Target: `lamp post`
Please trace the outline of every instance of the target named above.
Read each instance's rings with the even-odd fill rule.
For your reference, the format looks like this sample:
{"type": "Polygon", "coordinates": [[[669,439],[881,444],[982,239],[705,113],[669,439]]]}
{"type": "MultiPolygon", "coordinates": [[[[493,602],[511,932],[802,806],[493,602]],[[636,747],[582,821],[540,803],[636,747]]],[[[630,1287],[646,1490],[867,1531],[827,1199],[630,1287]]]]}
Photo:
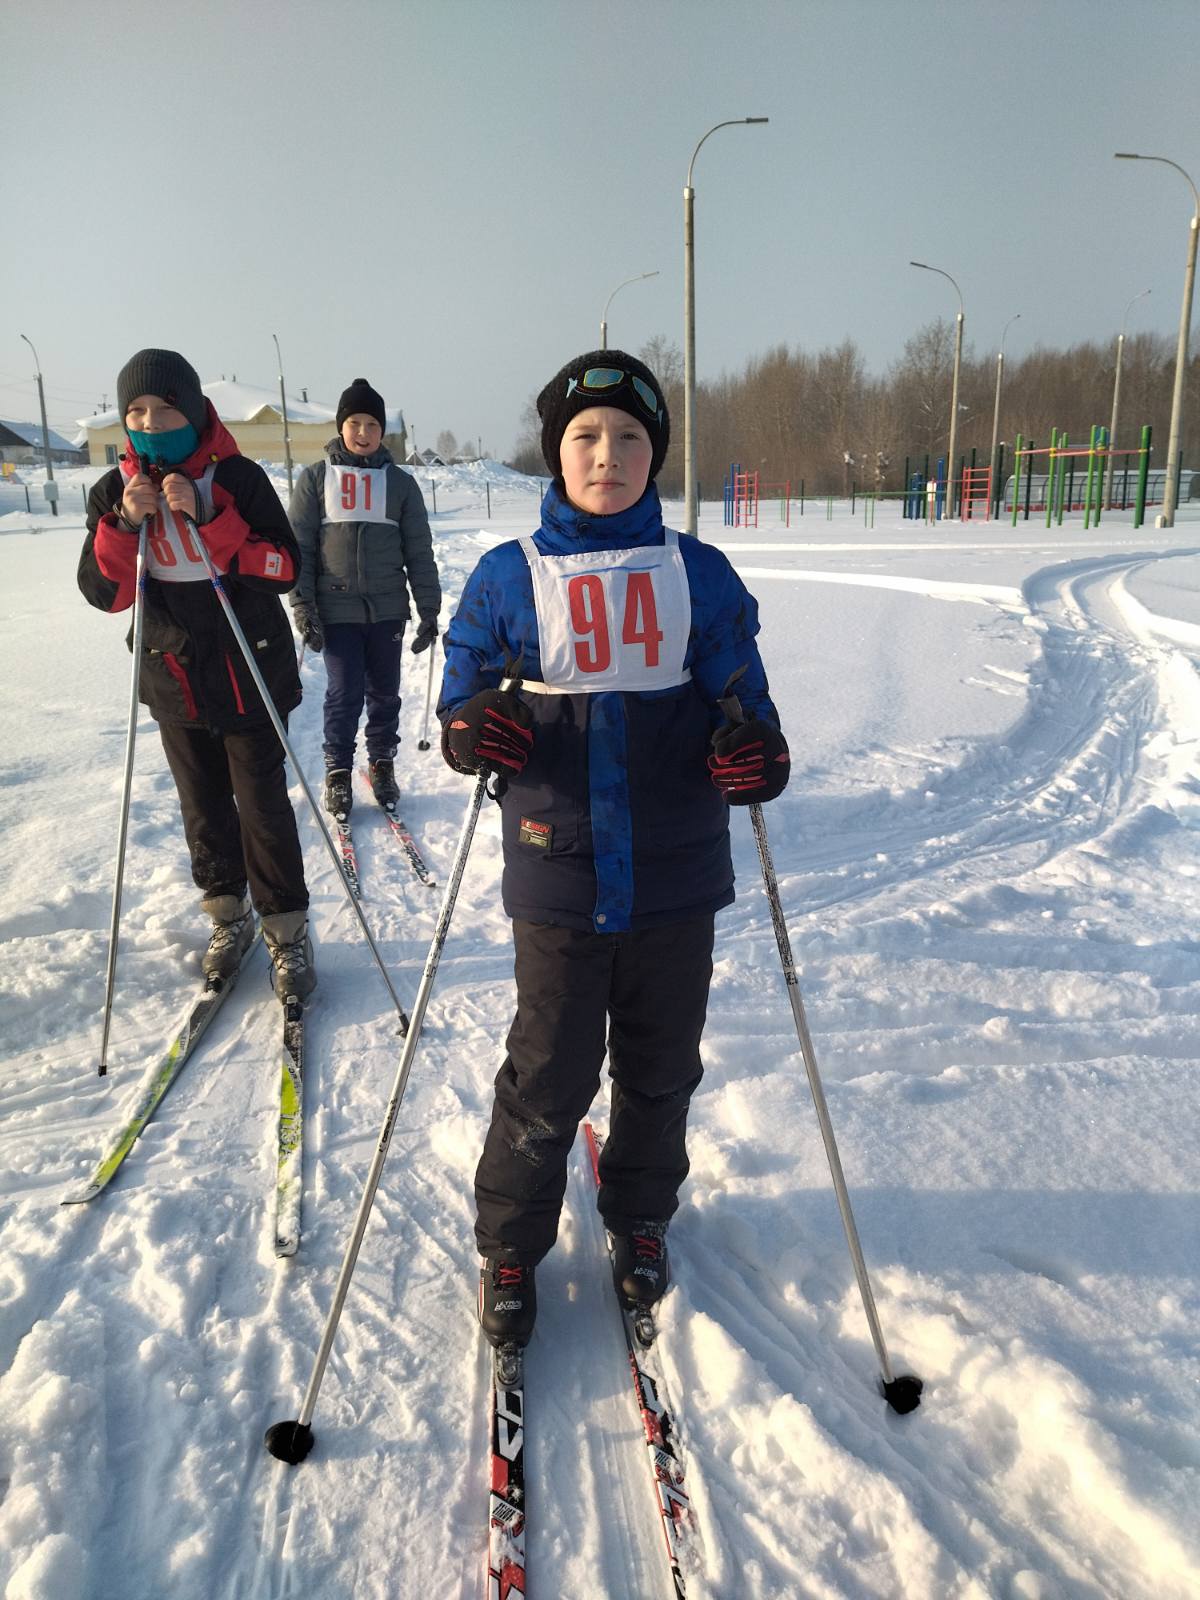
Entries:
{"type": "Polygon", "coordinates": [[[625,280],[615,288],[609,296],[605,306],[600,325],[600,350],[607,350],[607,318],[609,306],[616,293],[622,288],[634,282],[660,275],[657,269],[656,270],[639,274],[625,280]]]}
{"type": "Polygon", "coordinates": [[[1170,166],[1180,173],[1188,183],[1193,195],[1194,211],[1191,221],[1176,359],[1162,512],[1156,519],[1157,527],[1174,527],[1177,498],[1176,465],[1181,436],[1183,393],[1197,257],[1197,245],[1200,238],[1200,193],[1187,172],[1176,163],[1164,157],[1118,152],[1114,159],[1154,161],[1170,166]]]}
{"type": "Polygon", "coordinates": [[[277,335],[272,334],[277,354],[284,440],[285,456],[288,479],[289,498],[293,488],[293,467],[290,443],[290,434],[281,354],[277,335]]]}
{"type": "Polygon", "coordinates": [[[695,474],[695,352],[693,189],[692,178],[695,161],[701,147],[710,135],[725,126],[765,124],[770,120],[766,117],[746,117],[720,122],[709,129],[696,146],[689,165],[684,195],[684,306],[685,327],[684,356],[684,483],[685,489],[684,532],[695,536],[697,529],[697,504],[695,474]]]}
{"type": "Polygon", "coordinates": [[[954,483],[955,457],[958,411],[958,399],[964,322],[965,318],[962,294],[957,283],[950,274],[941,269],[911,260],[910,265],[939,274],[952,283],[959,300],[959,309],[956,325],[956,333],[952,386],[950,426],[948,448],[946,499],[943,519],[952,518],[954,509],[954,483]]]}
{"type": "Polygon", "coordinates": [[[1117,343],[1112,408],[1108,444],[1109,453],[1105,461],[1107,472],[1107,489],[1103,499],[1106,509],[1112,510],[1115,473],[1113,452],[1116,446],[1119,411],[1119,401],[1126,323],[1130,309],[1137,300],[1150,294],[1152,290],[1148,288],[1131,297],[1126,307],[1117,343]]]}
{"type": "Polygon", "coordinates": [[[57,486],[54,486],[54,480],[45,404],[43,382],[39,359],[35,348],[27,336],[20,333],[19,337],[28,344],[34,355],[39,399],[44,459],[48,486],[53,486],[46,489],[45,497],[49,504],[53,515],[57,518],[57,486]]]}
{"type": "MultiPolygon", "coordinates": [[[[998,430],[1005,340],[1009,327],[1022,315],[1018,313],[1011,317],[1005,325],[1002,334],[997,360],[997,364],[990,460],[991,471],[994,479],[997,463],[998,430]]],[[[994,480],[991,486],[991,501],[995,501],[997,490],[994,480]]]]}

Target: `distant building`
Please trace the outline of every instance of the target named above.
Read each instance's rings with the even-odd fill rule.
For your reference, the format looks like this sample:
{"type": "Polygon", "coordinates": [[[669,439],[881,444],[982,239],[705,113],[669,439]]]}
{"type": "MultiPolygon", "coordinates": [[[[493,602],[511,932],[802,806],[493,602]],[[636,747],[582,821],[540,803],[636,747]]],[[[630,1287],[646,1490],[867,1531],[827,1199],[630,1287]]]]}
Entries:
{"type": "MultiPolygon", "coordinates": [[[[246,457],[280,463],[285,460],[283,422],[278,391],[223,379],[201,385],[204,393],[246,457]]],[[[293,464],[301,466],[324,459],[324,446],[336,434],[335,407],[289,396],[287,400],[288,428],[293,464]]],[[[79,420],[86,435],[88,456],[92,466],[114,465],[125,450],[126,439],[120,413],[116,409],[79,420]]],[[[396,459],[402,459],[408,445],[403,414],[398,411],[389,415],[385,440],[396,459]]]]}
{"type": "Polygon", "coordinates": [[[433,449],[413,450],[406,456],[397,457],[406,465],[421,470],[429,470],[433,468],[445,468],[447,462],[433,449]]]}
{"type": "MultiPolygon", "coordinates": [[[[41,465],[44,461],[43,439],[41,424],[0,419],[0,465],[41,465]]],[[[50,450],[52,462],[67,465],[84,463],[88,460],[86,451],[54,431],[48,428],[50,450]]]]}

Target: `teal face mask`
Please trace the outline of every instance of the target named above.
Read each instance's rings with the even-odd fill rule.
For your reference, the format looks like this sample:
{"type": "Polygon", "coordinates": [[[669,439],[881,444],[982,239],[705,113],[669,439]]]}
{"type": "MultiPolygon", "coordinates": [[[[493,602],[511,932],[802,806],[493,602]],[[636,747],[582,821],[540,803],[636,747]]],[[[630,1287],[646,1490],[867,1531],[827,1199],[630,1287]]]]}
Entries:
{"type": "Polygon", "coordinates": [[[189,423],[180,428],[155,433],[127,430],[129,439],[136,454],[165,465],[177,465],[186,460],[195,450],[199,442],[197,430],[189,423]]]}

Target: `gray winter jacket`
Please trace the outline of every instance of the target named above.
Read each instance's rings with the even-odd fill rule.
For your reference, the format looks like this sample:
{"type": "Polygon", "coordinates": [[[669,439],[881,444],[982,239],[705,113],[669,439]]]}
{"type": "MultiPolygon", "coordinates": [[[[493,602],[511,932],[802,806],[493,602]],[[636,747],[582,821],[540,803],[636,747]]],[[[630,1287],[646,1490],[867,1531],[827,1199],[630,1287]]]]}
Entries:
{"type": "Polygon", "coordinates": [[[330,520],[326,507],[327,462],[314,463],[303,470],[293,492],[288,515],[302,554],[300,577],[289,597],[293,609],[315,606],[322,623],[366,623],[388,620],[406,622],[411,614],[409,588],[420,620],[436,620],[441,606],[440,585],[424,501],[415,479],[396,465],[389,451],[382,447],[367,458],[352,454],[337,436],[326,445],[327,461],[337,467],[385,469],[386,501],[382,521],[330,520]]]}

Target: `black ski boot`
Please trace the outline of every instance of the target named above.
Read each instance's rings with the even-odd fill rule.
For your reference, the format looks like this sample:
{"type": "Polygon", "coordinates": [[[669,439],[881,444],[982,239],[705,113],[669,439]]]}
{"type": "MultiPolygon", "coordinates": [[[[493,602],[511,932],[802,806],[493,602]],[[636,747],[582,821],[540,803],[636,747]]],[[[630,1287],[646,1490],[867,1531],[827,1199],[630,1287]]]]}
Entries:
{"type": "Polygon", "coordinates": [[[307,915],[304,910],[263,916],[262,930],[272,958],[272,986],[278,998],[286,1005],[289,1000],[305,1001],[316,986],[317,977],[313,963],[312,945],[307,933],[307,915]]]}
{"type": "Polygon", "coordinates": [[[323,802],[325,809],[338,820],[348,819],[353,804],[352,783],[352,775],[349,769],[338,769],[327,770],[323,802]]]}
{"type": "Polygon", "coordinates": [[[483,1334],[494,1347],[509,1345],[524,1347],[531,1337],[536,1316],[536,1293],[533,1266],[522,1265],[510,1252],[484,1261],[480,1272],[479,1319],[483,1334]]]}
{"type": "Polygon", "coordinates": [[[376,801],[385,808],[394,808],[398,803],[400,794],[394,773],[394,762],[391,758],[370,761],[368,773],[370,783],[376,801]]]}
{"type": "Polygon", "coordinates": [[[223,983],[233,976],[255,936],[253,911],[247,895],[226,894],[208,897],[201,901],[202,909],[212,918],[213,927],[208,946],[201,963],[204,976],[211,982],[223,983]]]}
{"type": "Polygon", "coordinates": [[[634,1309],[652,1306],[662,1298],[669,1284],[669,1263],[665,1236],[667,1223],[648,1220],[635,1224],[629,1235],[613,1235],[613,1274],[617,1292],[627,1305],[634,1309]]]}

